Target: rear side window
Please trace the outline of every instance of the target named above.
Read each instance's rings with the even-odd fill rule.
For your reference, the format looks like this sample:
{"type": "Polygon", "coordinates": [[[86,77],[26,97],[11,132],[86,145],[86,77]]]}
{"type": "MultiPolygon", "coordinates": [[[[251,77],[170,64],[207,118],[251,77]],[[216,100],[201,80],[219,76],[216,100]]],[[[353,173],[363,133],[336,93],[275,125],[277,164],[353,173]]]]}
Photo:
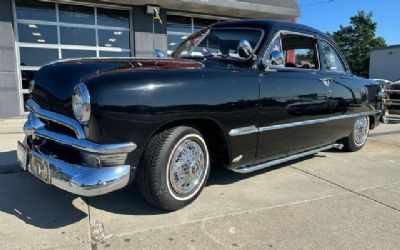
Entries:
{"type": "Polygon", "coordinates": [[[317,50],[317,41],[315,38],[311,37],[294,34],[282,34],[275,39],[271,45],[271,49],[268,53],[266,60],[269,60],[272,65],[288,68],[305,69],[319,69],[318,55],[317,50]],[[281,53],[281,57],[275,56],[279,53],[281,53]],[[276,58],[280,58],[279,62],[276,58]]]}
{"type": "Polygon", "coordinates": [[[325,41],[321,41],[321,55],[322,65],[324,69],[328,71],[341,72],[346,72],[346,69],[343,62],[340,57],[336,51],[329,43],[325,41]]]}

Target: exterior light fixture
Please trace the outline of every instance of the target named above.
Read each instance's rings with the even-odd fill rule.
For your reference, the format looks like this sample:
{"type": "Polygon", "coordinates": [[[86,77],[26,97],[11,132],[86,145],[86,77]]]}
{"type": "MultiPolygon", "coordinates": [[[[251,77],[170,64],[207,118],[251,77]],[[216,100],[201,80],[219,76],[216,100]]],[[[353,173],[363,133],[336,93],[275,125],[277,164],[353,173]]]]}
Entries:
{"type": "Polygon", "coordinates": [[[154,13],[154,11],[157,11],[155,12],[160,13],[160,7],[158,6],[147,5],[146,8],[146,14],[153,15],[154,13]]]}
{"type": "Polygon", "coordinates": [[[89,91],[84,83],[80,83],[73,89],[72,100],[72,106],[74,114],[77,120],[82,124],[87,124],[89,121],[91,112],[90,99],[89,91]]]}

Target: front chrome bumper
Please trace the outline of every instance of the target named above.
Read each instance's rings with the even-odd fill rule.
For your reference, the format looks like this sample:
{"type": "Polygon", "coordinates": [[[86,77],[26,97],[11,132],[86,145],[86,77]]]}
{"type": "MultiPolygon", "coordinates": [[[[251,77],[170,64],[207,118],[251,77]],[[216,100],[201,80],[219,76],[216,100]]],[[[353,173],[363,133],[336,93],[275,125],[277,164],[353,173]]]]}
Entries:
{"type": "Polygon", "coordinates": [[[47,175],[49,178],[45,182],[67,191],[78,195],[90,197],[104,194],[123,188],[129,183],[130,175],[130,165],[125,165],[112,167],[96,168],[77,165],[69,164],[61,160],[50,157],[42,153],[29,148],[25,145],[19,142],[18,151],[18,161],[23,169],[32,172],[32,168],[30,166],[30,160],[34,157],[38,158],[43,161],[48,163],[47,175]]]}
{"type": "MultiPolygon", "coordinates": [[[[63,146],[73,148],[79,152],[87,154],[94,154],[100,157],[114,157],[117,155],[121,156],[135,150],[136,146],[134,143],[110,144],[105,145],[101,144],[97,144],[83,138],[76,138],[52,131],[47,130],[42,120],[42,115],[36,112],[43,112],[35,103],[35,110],[30,107],[31,112],[24,126],[24,131],[26,136],[23,142],[18,142],[17,153],[19,163],[23,169],[30,172],[40,179],[47,183],[58,187],[69,192],[83,196],[95,196],[105,194],[122,188],[129,183],[132,166],[123,164],[113,165],[104,167],[92,166],[82,164],[70,163],[69,159],[59,158],[42,150],[40,145],[36,145],[27,142],[36,140],[45,141],[51,141],[63,146]],[[36,164],[40,162],[44,164],[36,164]]],[[[50,118],[55,122],[64,123],[66,120],[60,120],[61,115],[48,117],[50,113],[46,113],[46,118],[50,118]]]]}

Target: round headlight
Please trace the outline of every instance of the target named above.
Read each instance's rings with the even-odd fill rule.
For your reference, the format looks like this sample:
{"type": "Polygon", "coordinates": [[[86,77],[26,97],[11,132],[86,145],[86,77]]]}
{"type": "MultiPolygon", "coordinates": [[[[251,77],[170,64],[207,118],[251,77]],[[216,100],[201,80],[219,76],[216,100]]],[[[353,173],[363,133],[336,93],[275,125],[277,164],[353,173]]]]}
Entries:
{"type": "Polygon", "coordinates": [[[83,83],[79,83],[78,85],[74,87],[72,97],[72,105],[74,114],[77,120],[82,124],[87,124],[90,118],[91,109],[90,102],[90,97],[89,92],[85,84],[83,83]]]}

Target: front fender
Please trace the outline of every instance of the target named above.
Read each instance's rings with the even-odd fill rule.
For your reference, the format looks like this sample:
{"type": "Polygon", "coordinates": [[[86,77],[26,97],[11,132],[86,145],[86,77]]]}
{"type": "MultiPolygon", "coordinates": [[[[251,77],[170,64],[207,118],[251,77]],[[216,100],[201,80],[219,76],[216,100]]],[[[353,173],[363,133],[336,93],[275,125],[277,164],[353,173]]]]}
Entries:
{"type": "MultiPolygon", "coordinates": [[[[236,128],[251,125],[256,123],[259,88],[257,76],[254,72],[234,70],[230,71],[217,69],[181,69],[175,70],[140,71],[108,74],[86,81],[91,96],[92,108],[92,116],[87,128],[88,138],[98,143],[112,143],[130,140],[134,141],[138,146],[134,158],[138,159],[143,151],[149,138],[158,130],[167,124],[179,121],[198,119],[207,119],[216,122],[222,129],[229,142],[229,130],[236,128]]],[[[250,156],[254,158],[256,139],[254,135],[246,146],[250,156]]]]}

